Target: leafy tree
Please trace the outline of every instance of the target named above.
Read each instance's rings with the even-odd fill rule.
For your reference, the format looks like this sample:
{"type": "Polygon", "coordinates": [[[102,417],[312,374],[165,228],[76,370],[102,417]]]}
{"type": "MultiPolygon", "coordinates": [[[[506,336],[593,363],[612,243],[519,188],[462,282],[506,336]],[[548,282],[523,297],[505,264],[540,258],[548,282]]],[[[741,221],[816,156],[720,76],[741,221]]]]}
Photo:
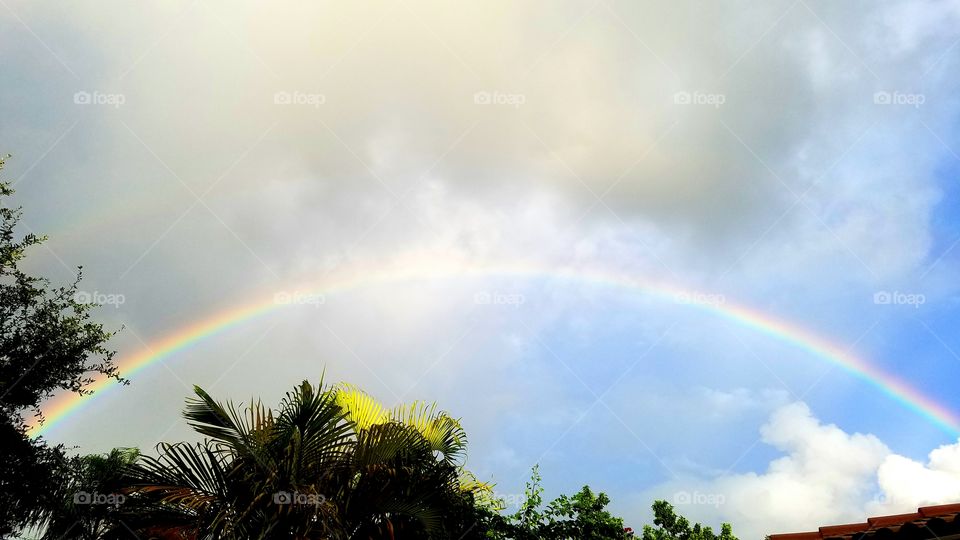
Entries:
{"type": "Polygon", "coordinates": [[[540,540],[544,539],[557,540],[569,539],[584,540],[605,540],[629,538],[632,534],[624,527],[622,519],[614,516],[605,509],[611,500],[603,493],[594,494],[588,485],[572,496],[561,495],[543,508],[541,477],[538,466],[533,466],[530,481],[526,484],[525,497],[517,512],[504,519],[492,519],[488,521],[490,529],[488,538],[518,540],[540,540]]]}
{"type": "MultiPolygon", "coordinates": [[[[113,353],[104,346],[112,335],[90,319],[91,305],[78,302],[75,298],[80,277],[80,268],[75,282],[65,287],[54,287],[44,278],[30,275],[21,269],[21,264],[29,249],[43,242],[46,238],[30,233],[18,237],[17,230],[21,215],[20,209],[5,205],[14,191],[8,182],[0,182],[0,265],[0,441],[0,464],[0,536],[5,536],[44,517],[58,503],[51,487],[56,485],[57,470],[65,461],[63,447],[50,447],[43,439],[33,440],[27,434],[29,414],[42,421],[39,404],[58,391],[87,392],[87,386],[99,375],[121,379],[113,362],[113,353]]],[[[1,171],[6,158],[0,158],[1,171]]]]}
{"type": "Polygon", "coordinates": [[[184,413],[189,424],[207,439],[201,443],[160,444],[160,457],[145,457],[130,469],[130,500],[124,507],[124,523],[138,531],[177,531],[191,537],[232,539],[287,538],[309,539],[450,538],[478,538],[472,519],[475,493],[490,489],[462,470],[467,439],[458,421],[422,402],[387,410],[369,396],[350,386],[315,387],[305,381],[284,399],[276,412],[255,401],[242,410],[229,403],[218,403],[198,386],[184,413]]]}
{"type": "Polygon", "coordinates": [[[733,534],[731,525],[727,523],[722,523],[720,535],[715,534],[709,526],[704,526],[699,523],[692,524],[684,517],[676,514],[672,505],[663,500],[658,500],[653,503],[652,508],[654,512],[654,526],[645,525],[643,531],[643,540],[738,540],[733,534]]]}
{"type": "Polygon", "coordinates": [[[610,503],[609,497],[603,493],[594,494],[588,486],[584,486],[581,491],[570,497],[562,495],[549,504],[547,514],[550,520],[547,526],[550,538],[566,538],[588,540],[602,540],[626,537],[623,519],[614,516],[604,508],[610,503]]]}
{"type": "MultiPolygon", "coordinates": [[[[44,530],[42,540],[59,540],[67,538],[82,540],[97,540],[105,537],[109,531],[118,531],[118,517],[127,497],[121,491],[126,487],[125,468],[133,464],[139,456],[139,450],[129,448],[115,449],[104,455],[96,454],[72,457],[62,469],[63,480],[57,491],[57,498],[60,502],[60,506],[51,510],[45,521],[41,524],[44,530]]],[[[118,532],[124,532],[121,525],[118,532]]],[[[130,533],[123,537],[133,537],[130,533]]]]}
{"type": "Polygon", "coordinates": [[[517,529],[516,534],[534,535],[538,534],[545,517],[540,509],[543,502],[542,494],[544,490],[541,483],[542,478],[539,472],[539,463],[533,467],[531,474],[531,479],[525,484],[524,500],[517,512],[513,517],[517,529]]]}

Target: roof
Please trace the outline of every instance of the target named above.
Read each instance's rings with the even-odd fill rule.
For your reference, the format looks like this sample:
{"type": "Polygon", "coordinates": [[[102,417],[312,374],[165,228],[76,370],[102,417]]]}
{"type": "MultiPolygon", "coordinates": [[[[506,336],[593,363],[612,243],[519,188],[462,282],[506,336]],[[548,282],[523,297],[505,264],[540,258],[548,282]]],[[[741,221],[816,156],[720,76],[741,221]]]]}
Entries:
{"type": "Polygon", "coordinates": [[[917,512],[867,518],[865,522],[820,527],[817,531],[769,535],[768,540],[881,540],[885,539],[912,540],[960,538],[960,503],[920,507],[917,512]]]}

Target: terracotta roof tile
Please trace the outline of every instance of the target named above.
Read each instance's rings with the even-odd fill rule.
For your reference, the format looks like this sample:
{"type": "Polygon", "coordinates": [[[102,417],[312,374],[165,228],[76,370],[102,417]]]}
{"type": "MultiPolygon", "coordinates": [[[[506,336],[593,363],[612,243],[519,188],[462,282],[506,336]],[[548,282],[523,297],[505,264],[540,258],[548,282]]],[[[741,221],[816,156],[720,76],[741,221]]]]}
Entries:
{"type": "Polygon", "coordinates": [[[871,517],[865,522],[820,527],[817,531],[768,535],[768,540],[820,540],[833,539],[858,540],[888,538],[902,538],[919,539],[934,538],[941,533],[960,536],[960,503],[921,507],[914,513],[910,513],[871,517]]]}
{"type": "Polygon", "coordinates": [[[917,512],[915,513],[900,514],[874,517],[868,518],[868,523],[874,528],[888,527],[896,525],[901,525],[907,522],[915,521],[924,517],[923,513],[917,512]]]}
{"type": "Polygon", "coordinates": [[[918,512],[926,517],[937,516],[941,516],[947,514],[953,514],[960,513],[960,503],[956,503],[952,504],[948,504],[942,505],[921,507],[918,512]]]}
{"type": "Polygon", "coordinates": [[[838,525],[826,526],[820,527],[819,531],[822,537],[825,538],[850,534],[867,531],[871,529],[871,525],[866,522],[858,523],[838,525]]]}
{"type": "Polygon", "coordinates": [[[768,536],[770,540],[821,540],[820,531],[814,532],[790,533],[775,534],[768,536]]]}

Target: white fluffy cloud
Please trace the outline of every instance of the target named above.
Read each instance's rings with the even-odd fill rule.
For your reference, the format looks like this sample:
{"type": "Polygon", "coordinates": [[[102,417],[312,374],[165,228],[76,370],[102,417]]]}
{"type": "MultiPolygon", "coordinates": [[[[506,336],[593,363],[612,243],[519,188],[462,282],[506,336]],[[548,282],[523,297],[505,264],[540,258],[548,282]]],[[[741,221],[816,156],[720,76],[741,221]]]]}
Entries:
{"type": "Polygon", "coordinates": [[[889,455],[877,470],[877,478],[881,494],[876,504],[868,505],[868,512],[895,513],[899,511],[905,511],[925,505],[960,501],[960,443],[942,446],[930,452],[928,460],[926,464],[898,455],[889,455]]]}
{"type": "Polygon", "coordinates": [[[960,501],[960,443],[942,446],[930,452],[928,462],[923,463],[895,453],[874,435],[845,432],[837,426],[820,422],[803,402],[794,402],[777,409],[761,429],[761,442],[783,454],[771,461],[764,472],[726,473],[710,478],[674,480],[652,490],[648,495],[676,502],[680,512],[712,522],[727,521],[734,523],[741,538],[760,538],[766,534],[812,530],[824,525],[863,521],[870,516],[911,512],[924,505],[950,503],[960,501]]]}

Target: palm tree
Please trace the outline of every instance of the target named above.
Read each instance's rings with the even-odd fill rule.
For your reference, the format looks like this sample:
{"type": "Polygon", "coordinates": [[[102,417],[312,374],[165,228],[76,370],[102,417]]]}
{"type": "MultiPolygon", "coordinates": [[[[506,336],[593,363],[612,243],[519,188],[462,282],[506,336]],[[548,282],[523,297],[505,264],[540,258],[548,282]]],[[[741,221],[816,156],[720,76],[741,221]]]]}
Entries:
{"type": "Polygon", "coordinates": [[[125,506],[124,522],[138,531],[178,533],[189,538],[239,538],[354,539],[446,537],[451,531],[444,517],[449,510],[472,504],[472,495],[490,490],[488,485],[478,482],[463,469],[467,439],[459,422],[435,407],[419,402],[389,410],[353,386],[315,387],[305,381],[283,399],[276,413],[255,400],[241,411],[231,403],[218,403],[198,386],[184,413],[189,424],[207,439],[202,443],[161,444],[159,457],[144,457],[128,469],[131,503],[125,506]]]}
{"type": "MultiPolygon", "coordinates": [[[[42,531],[41,538],[45,540],[72,538],[87,540],[95,540],[105,537],[109,531],[116,528],[117,520],[126,497],[122,492],[125,482],[123,471],[137,460],[140,452],[134,448],[117,448],[104,455],[96,454],[71,457],[62,468],[61,484],[56,488],[56,500],[60,501],[59,506],[52,509],[43,521],[37,524],[42,531]]],[[[133,537],[129,532],[124,537],[133,537]]]]}

